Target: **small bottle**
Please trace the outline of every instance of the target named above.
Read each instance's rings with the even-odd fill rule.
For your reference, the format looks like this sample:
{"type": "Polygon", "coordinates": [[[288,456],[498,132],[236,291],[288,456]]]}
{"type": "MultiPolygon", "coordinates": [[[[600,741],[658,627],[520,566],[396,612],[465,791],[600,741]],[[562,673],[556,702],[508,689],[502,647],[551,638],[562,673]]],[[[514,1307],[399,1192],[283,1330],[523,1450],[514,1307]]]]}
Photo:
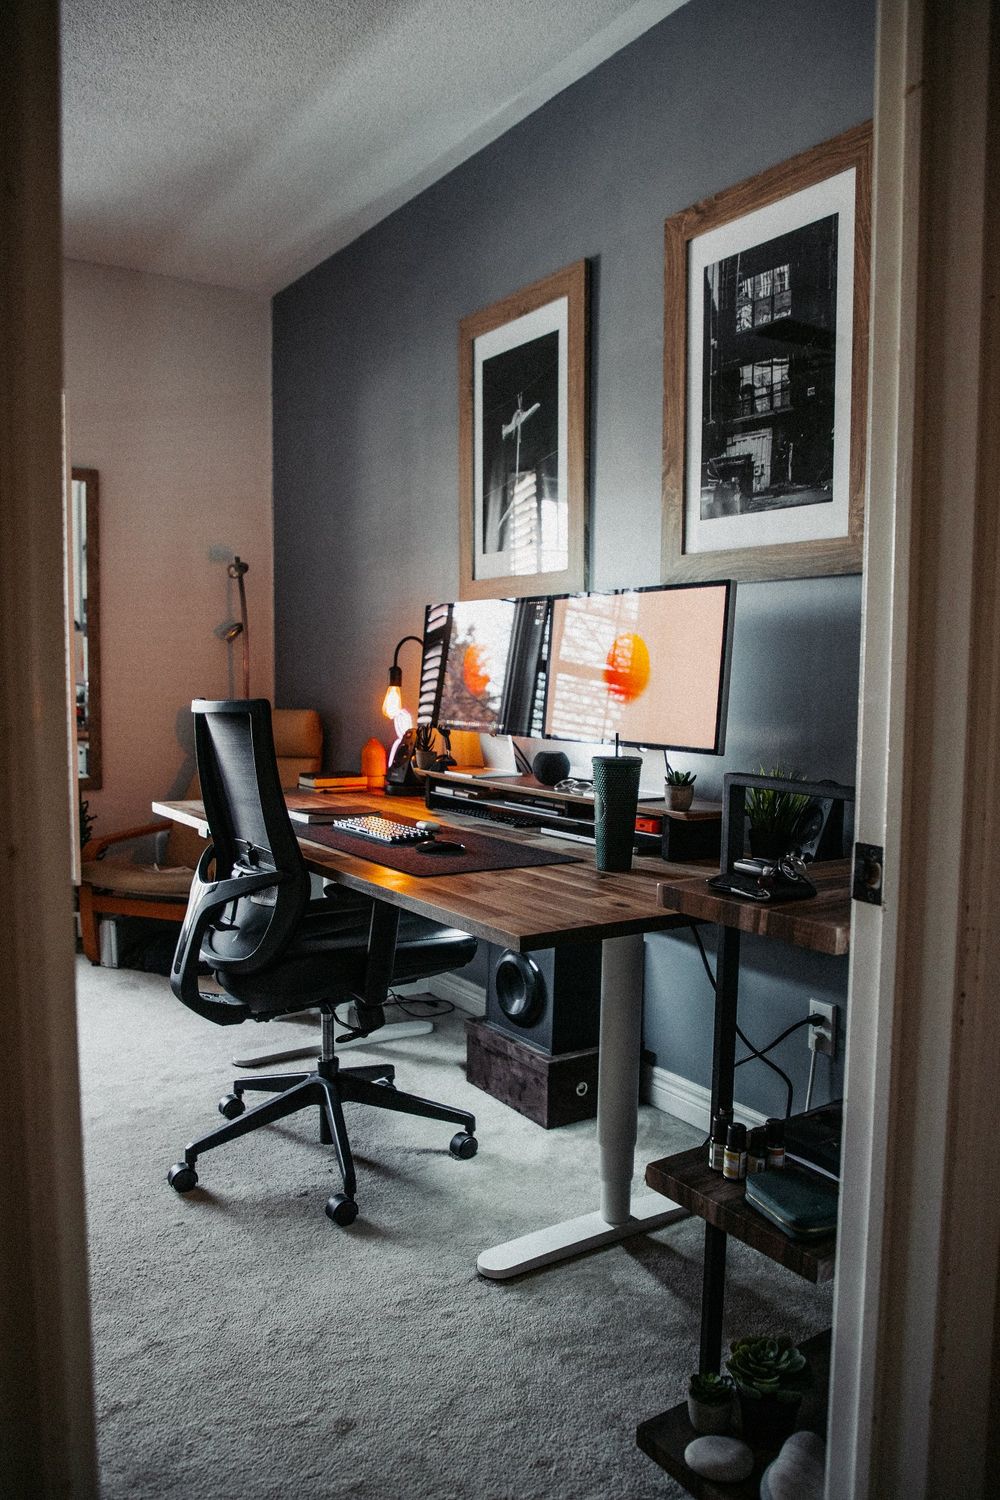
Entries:
{"type": "Polygon", "coordinates": [[[784,1122],[777,1118],[769,1118],[766,1123],[767,1166],[772,1169],[783,1169],[785,1165],[784,1122]]]}
{"type": "Polygon", "coordinates": [[[709,1165],[711,1170],[722,1172],[724,1164],[724,1155],[728,1125],[731,1121],[731,1111],[723,1110],[716,1114],[709,1144],[709,1165]]]}
{"type": "Polygon", "coordinates": [[[726,1180],[735,1181],[742,1180],[746,1175],[746,1127],[739,1123],[731,1123],[728,1127],[724,1158],[723,1175],[726,1180]]]}
{"type": "Polygon", "coordinates": [[[765,1126],[756,1126],[749,1131],[747,1148],[746,1169],[747,1175],[764,1170],[768,1164],[767,1131],[765,1126]]]}
{"type": "Polygon", "coordinates": [[[383,791],[385,786],[385,777],[387,766],[387,754],[384,744],[372,737],[365,744],[361,753],[361,769],[367,780],[367,786],[369,791],[383,791]]]}

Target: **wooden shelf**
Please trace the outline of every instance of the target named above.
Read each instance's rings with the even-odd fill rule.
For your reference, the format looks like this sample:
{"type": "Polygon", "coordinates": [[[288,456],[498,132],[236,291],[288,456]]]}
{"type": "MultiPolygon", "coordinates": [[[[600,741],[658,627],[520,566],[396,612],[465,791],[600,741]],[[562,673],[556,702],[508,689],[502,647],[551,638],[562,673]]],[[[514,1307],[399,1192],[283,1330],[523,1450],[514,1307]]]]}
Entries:
{"type": "MultiPolygon", "coordinates": [[[[750,1477],[738,1484],[709,1481],[694,1473],[684,1461],[684,1452],[688,1444],[698,1435],[689,1423],[686,1400],[659,1416],[643,1421],[637,1428],[636,1437],[639,1448],[699,1500],[758,1500],[762,1473],[776,1455],[776,1447],[755,1449],[755,1465],[750,1477]]],[[[796,1425],[800,1429],[806,1429],[825,1434],[831,1339],[829,1330],[803,1342],[800,1347],[809,1359],[815,1382],[803,1399],[796,1425]]]]}
{"type": "Polygon", "coordinates": [[[645,1175],[647,1185],[723,1231],[815,1284],[833,1278],[835,1255],[835,1234],[816,1242],[805,1244],[792,1240],[745,1202],[745,1183],[728,1181],[707,1166],[707,1146],[700,1146],[648,1164],[645,1175]]]}
{"type": "Polygon", "coordinates": [[[848,861],[833,861],[809,866],[809,879],[817,888],[816,897],[790,902],[763,903],[713,890],[703,877],[664,880],[660,885],[659,898],[664,906],[689,916],[745,932],[777,939],[795,946],[835,956],[844,955],[849,951],[851,919],[850,865],[848,861]]]}

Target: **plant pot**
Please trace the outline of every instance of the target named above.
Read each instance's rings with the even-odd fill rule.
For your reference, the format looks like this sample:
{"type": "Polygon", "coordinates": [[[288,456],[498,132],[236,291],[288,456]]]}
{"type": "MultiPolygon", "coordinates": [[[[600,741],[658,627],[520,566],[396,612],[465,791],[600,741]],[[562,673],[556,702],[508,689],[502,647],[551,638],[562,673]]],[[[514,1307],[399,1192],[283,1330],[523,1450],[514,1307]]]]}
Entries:
{"type": "Polygon", "coordinates": [[[742,1439],[751,1446],[779,1447],[794,1429],[802,1399],[801,1395],[790,1401],[772,1397],[750,1397],[739,1391],[738,1396],[742,1439]]]}
{"type": "Polygon", "coordinates": [[[413,755],[413,760],[417,769],[425,770],[429,770],[434,768],[439,758],[438,752],[431,750],[416,750],[413,755]]]}
{"type": "Polygon", "coordinates": [[[688,1414],[692,1427],[701,1435],[712,1435],[729,1434],[732,1426],[732,1402],[718,1403],[711,1403],[700,1400],[689,1393],[687,1399],[688,1414]]]}
{"type": "Polygon", "coordinates": [[[688,811],[692,804],[694,796],[694,782],[683,784],[665,784],[665,799],[667,806],[670,810],[679,812],[688,811]]]}

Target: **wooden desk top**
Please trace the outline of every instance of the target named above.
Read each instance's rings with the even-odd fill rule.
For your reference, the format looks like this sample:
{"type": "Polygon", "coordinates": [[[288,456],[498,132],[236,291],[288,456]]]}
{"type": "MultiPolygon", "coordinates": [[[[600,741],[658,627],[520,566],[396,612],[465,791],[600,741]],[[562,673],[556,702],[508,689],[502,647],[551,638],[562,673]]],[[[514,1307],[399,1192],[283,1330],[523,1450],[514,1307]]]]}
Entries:
{"type": "Polygon", "coordinates": [[[817,887],[816,898],[775,904],[761,903],[711,890],[704,875],[664,880],[659,883],[659,898],[665,907],[708,922],[780,940],[795,946],[835,956],[849,952],[851,918],[850,863],[845,860],[813,865],[808,876],[817,887]]]}
{"type": "MultiPolygon", "coordinates": [[[[655,857],[634,856],[632,871],[620,875],[597,872],[591,847],[573,842],[557,843],[578,858],[575,863],[452,875],[416,877],[309,842],[307,824],[296,831],[308,869],[318,875],[515,951],[552,947],[567,942],[608,938],[686,926],[688,919],[665,907],[658,893],[664,877],[705,876],[708,866],[667,863],[655,857]]],[[[347,814],[376,806],[384,816],[428,817],[427,809],[420,798],[337,793],[335,805],[347,814]]],[[[549,836],[462,816],[448,809],[447,815],[436,809],[431,816],[444,825],[477,829],[482,835],[551,846],[556,842],[549,836]]],[[[208,836],[200,801],[155,802],[152,809],[157,815],[193,826],[208,836]]],[[[332,797],[306,792],[288,792],[288,806],[331,805],[332,797]]]]}

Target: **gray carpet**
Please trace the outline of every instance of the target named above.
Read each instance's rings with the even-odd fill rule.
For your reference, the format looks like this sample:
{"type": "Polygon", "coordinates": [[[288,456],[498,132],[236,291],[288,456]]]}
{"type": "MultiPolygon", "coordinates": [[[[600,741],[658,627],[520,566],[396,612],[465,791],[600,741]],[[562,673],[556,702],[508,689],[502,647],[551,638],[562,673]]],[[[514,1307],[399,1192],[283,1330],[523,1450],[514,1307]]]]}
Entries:
{"type": "MultiPolygon", "coordinates": [[[[679,1400],[696,1359],[702,1226],[695,1220],[506,1284],[480,1281],[474,1263],[481,1248],[596,1206],[596,1150],[593,1123],[545,1132],[465,1082],[462,1022],[452,1016],[432,1035],[352,1053],[344,1062],[395,1061],[400,1086],[467,1107],[479,1117],[480,1153],[471,1163],[448,1156],[449,1127],[349,1105],[362,1218],[346,1231],[323,1216],[324,1199],[340,1185],[310,1116],[266,1130],[202,1158],[199,1189],[182,1199],[163,1177],[191,1137],[220,1122],[214,1103],[231,1082],[233,1052],[291,1045],[312,1035],[300,1024],[218,1029],[183,1010],[158,975],[93,969],[82,959],[78,972],[100,1451],[104,1500],[361,1497],[365,1500],[656,1500],[681,1493],[634,1445],[635,1424],[679,1400]]],[[[804,1336],[830,1323],[830,1297],[735,1244],[730,1247],[730,1332],[771,1329],[804,1336]]],[[[689,1127],[644,1107],[637,1156],[639,1164],[697,1139],[689,1127]]]]}

